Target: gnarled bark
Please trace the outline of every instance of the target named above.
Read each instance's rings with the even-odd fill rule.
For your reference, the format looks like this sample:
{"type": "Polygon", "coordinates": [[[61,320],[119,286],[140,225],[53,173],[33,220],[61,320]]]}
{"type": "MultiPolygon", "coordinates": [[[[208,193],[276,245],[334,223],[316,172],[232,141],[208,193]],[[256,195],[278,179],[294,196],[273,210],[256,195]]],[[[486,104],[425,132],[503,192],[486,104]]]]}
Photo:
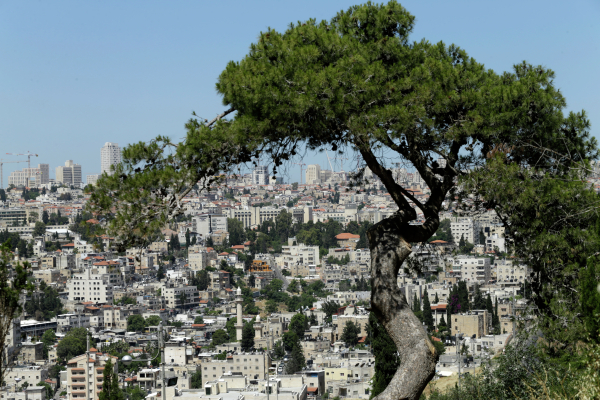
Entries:
{"type": "Polygon", "coordinates": [[[412,239],[414,227],[403,221],[402,215],[398,214],[382,221],[371,228],[368,233],[371,253],[371,266],[372,286],[371,305],[373,311],[395,343],[401,358],[401,364],[385,391],[378,395],[375,399],[382,400],[418,399],[429,381],[433,378],[435,372],[436,356],[435,348],[430,341],[425,330],[406,302],[397,283],[398,272],[403,262],[411,254],[411,247],[408,241],[412,239]]]}

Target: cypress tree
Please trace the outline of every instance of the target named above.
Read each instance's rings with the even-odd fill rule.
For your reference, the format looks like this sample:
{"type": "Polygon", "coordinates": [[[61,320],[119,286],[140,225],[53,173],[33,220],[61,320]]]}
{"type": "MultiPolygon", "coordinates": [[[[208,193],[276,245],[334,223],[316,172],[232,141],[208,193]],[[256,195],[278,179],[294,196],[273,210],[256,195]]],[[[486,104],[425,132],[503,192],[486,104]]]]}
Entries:
{"type": "Polygon", "coordinates": [[[395,344],[383,326],[378,321],[374,314],[370,312],[369,320],[372,344],[372,350],[375,357],[375,372],[373,377],[371,398],[376,396],[383,392],[393,377],[400,364],[400,359],[395,344]]]}
{"type": "Polygon", "coordinates": [[[486,302],[486,308],[489,314],[493,316],[494,314],[493,306],[490,294],[488,291],[486,302]]]}
{"type": "Polygon", "coordinates": [[[104,367],[103,378],[102,390],[98,396],[99,400],[124,400],[124,396],[123,391],[119,388],[118,383],[118,377],[114,374],[112,361],[109,359],[104,367]]]}
{"type": "Polygon", "coordinates": [[[438,326],[439,331],[443,331],[447,329],[448,328],[445,320],[443,315],[442,315],[439,323],[438,326]]]}
{"type": "Polygon", "coordinates": [[[439,302],[438,293],[436,292],[434,301],[437,305],[439,302]]]}
{"type": "Polygon", "coordinates": [[[254,337],[255,335],[253,323],[245,323],[243,327],[242,334],[241,346],[244,351],[249,351],[253,349],[255,344],[254,337]]]}
{"type": "Polygon", "coordinates": [[[432,314],[431,307],[428,295],[427,289],[426,288],[424,292],[423,305],[423,321],[428,328],[429,330],[433,330],[434,326],[433,316],[432,314]]]}
{"type": "Polygon", "coordinates": [[[415,312],[421,311],[421,306],[417,296],[415,292],[413,299],[413,305],[412,309],[414,313],[415,312]]]}

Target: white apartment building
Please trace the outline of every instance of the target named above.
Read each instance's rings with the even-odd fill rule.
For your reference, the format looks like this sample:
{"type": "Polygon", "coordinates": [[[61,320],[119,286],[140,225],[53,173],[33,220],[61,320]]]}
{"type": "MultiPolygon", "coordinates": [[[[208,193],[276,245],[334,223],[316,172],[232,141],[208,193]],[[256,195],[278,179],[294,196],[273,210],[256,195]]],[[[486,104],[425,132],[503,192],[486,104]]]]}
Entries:
{"type": "Polygon", "coordinates": [[[455,275],[459,275],[463,281],[470,282],[477,282],[481,284],[487,284],[491,278],[491,267],[489,258],[484,258],[465,256],[458,256],[453,259],[452,264],[452,270],[455,275]]]}
{"type": "Polygon", "coordinates": [[[227,232],[228,230],[227,216],[222,214],[202,214],[197,216],[192,219],[192,230],[197,233],[200,234],[204,237],[208,236],[208,235],[218,231],[222,231],[227,232]]]}
{"type": "Polygon", "coordinates": [[[190,252],[188,254],[188,265],[190,269],[194,271],[198,271],[202,270],[206,267],[208,259],[206,251],[202,251],[204,250],[194,253],[190,252]]]}
{"type": "Polygon", "coordinates": [[[101,274],[91,268],[85,268],[84,272],[80,273],[74,274],[71,280],[67,282],[68,300],[76,302],[92,301],[96,303],[100,303],[113,304],[113,285],[111,281],[116,281],[117,274],[120,275],[120,272],[114,272],[101,274]]]}
{"type": "MultiPolygon", "coordinates": [[[[283,267],[289,268],[296,265],[320,265],[319,246],[308,246],[303,244],[291,245],[282,246],[282,255],[279,259],[280,261],[279,265],[283,267]]],[[[289,238],[288,243],[295,243],[295,238],[289,238]]]]}
{"type": "Polygon", "coordinates": [[[218,378],[222,375],[229,372],[234,373],[240,373],[247,376],[251,379],[264,379],[266,375],[266,365],[270,365],[270,356],[257,353],[234,353],[231,357],[226,360],[211,360],[203,361],[201,365],[203,382],[207,382],[218,378]],[[265,357],[267,361],[265,366],[265,357]]]}
{"type": "Polygon", "coordinates": [[[306,184],[320,184],[321,182],[321,170],[320,165],[316,164],[311,164],[313,165],[308,165],[306,171],[306,184]]]}
{"type": "Polygon", "coordinates": [[[268,185],[269,183],[269,178],[268,167],[260,165],[255,168],[254,169],[252,175],[252,183],[256,185],[268,185]]]}
{"type": "Polygon", "coordinates": [[[474,244],[474,224],[472,219],[467,217],[454,217],[450,219],[451,223],[451,232],[455,242],[457,245],[462,237],[470,243],[474,244]]]}
{"type": "Polygon", "coordinates": [[[106,142],[104,146],[101,149],[101,174],[106,172],[109,176],[112,174],[110,166],[120,164],[121,160],[121,152],[120,148],[117,143],[106,142]]]}
{"type": "Polygon", "coordinates": [[[165,285],[165,286],[162,290],[162,296],[164,297],[166,304],[168,308],[172,308],[183,307],[187,308],[199,305],[199,294],[198,290],[196,286],[189,286],[165,287],[169,285],[165,285]],[[185,303],[182,304],[182,294],[185,294],[185,303]]]}
{"type": "Polygon", "coordinates": [[[71,185],[79,187],[82,182],[81,164],[75,164],[72,160],[68,160],[65,162],[65,166],[56,167],[56,182],[59,182],[65,185],[71,185]]]}
{"type": "Polygon", "coordinates": [[[505,238],[501,236],[500,238],[498,234],[494,234],[489,237],[486,237],[486,251],[495,251],[496,247],[500,252],[505,252],[506,250],[505,242],[505,238]]]}
{"type": "Polygon", "coordinates": [[[528,276],[530,272],[528,267],[524,265],[515,265],[512,261],[508,260],[496,260],[496,276],[498,282],[511,282],[524,283],[528,276]]]}

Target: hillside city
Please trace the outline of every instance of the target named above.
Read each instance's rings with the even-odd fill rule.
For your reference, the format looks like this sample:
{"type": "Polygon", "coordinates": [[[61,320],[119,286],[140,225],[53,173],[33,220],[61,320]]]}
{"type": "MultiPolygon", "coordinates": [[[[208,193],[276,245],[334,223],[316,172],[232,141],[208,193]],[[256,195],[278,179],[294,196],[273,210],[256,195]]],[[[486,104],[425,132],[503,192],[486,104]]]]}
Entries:
{"type": "MultiPolygon", "coordinates": [[[[1,399],[96,399],[109,384],[124,389],[131,400],[146,398],[173,399],[190,397],[236,399],[242,396],[296,400],[343,397],[369,399],[375,370],[370,315],[370,253],[366,232],[369,227],[392,215],[398,208],[376,176],[366,171],[367,184],[357,190],[349,186],[349,173],[308,164],[300,181],[289,184],[270,176],[269,168],[258,165],[251,173],[228,177],[226,184],[207,191],[192,191],[185,199],[185,212],[166,225],[158,238],[147,247],[118,249],[114,238],[101,233],[101,222],[86,210],[90,187],[95,185],[99,175],[89,175],[84,185],[80,166],[69,159],[50,179],[48,163],[10,173],[7,189],[1,190],[0,243],[9,242],[12,262],[29,263],[33,290],[21,294],[22,314],[14,320],[4,343],[7,369],[1,399]],[[105,368],[112,368],[115,383],[105,382],[105,368]]],[[[511,257],[503,226],[494,212],[463,213],[447,200],[438,231],[428,243],[414,243],[411,259],[422,264],[418,275],[400,271],[396,282],[441,355],[435,369],[439,378],[469,371],[505,349],[515,334],[517,323],[527,303],[529,270],[526,262],[511,257]]],[[[415,198],[425,201],[430,194],[420,175],[397,167],[394,178],[408,188],[415,198]]],[[[120,163],[120,147],[108,142],[101,150],[102,172],[111,173],[110,165],[120,163]]]]}

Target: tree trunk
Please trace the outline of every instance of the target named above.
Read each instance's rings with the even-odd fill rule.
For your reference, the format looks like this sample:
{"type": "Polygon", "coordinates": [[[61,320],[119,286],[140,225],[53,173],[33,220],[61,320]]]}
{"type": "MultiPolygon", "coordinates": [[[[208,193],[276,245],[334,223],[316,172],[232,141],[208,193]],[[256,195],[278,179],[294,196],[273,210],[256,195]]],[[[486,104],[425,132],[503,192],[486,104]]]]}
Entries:
{"type": "Polygon", "coordinates": [[[426,386],[435,374],[436,356],[435,348],[429,339],[425,329],[407,304],[401,292],[397,282],[397,274],[403,262],[411,252],[410,244],[413,227],[403,222],[401,216],[394,216],[378,223],[368,231],[369,242],[371,253],[371,266],[372,286],[371,305],[373,311],[394,342],[401,358],[401,363],[393,378],[386,389],[374,399],[379,400],[385,400],[418,399],[426,386]]]}

